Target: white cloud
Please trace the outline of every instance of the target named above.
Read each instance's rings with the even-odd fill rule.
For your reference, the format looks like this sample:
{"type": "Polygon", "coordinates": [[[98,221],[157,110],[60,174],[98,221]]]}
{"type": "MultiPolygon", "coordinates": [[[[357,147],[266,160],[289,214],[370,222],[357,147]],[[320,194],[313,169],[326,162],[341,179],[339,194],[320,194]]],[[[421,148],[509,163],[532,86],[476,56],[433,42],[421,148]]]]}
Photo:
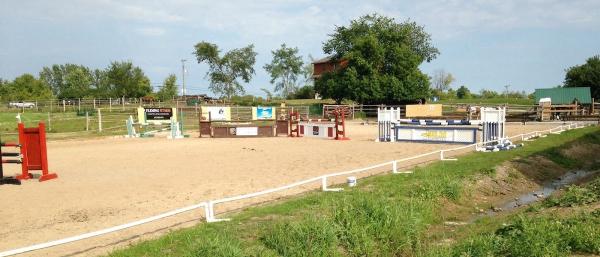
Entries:
{"type": "Polygon", "coordinates": [[[146,22],[162,23],[163,22],[175,22],[184,20],[183,17],[172,13],[165,10],[165,6],[160,5],[156,5],[152,6],[145,1],[139,4],[133,4],[121,1],[110,0],[106,0],[102,2],[110,11],[106,13],[115,17],[123,19],[136,20],[146,22]]]}
{"type": "Polygon", "coordinates": [[[140,28],[136,30],[136,32],[142,35],[147,36],[155,37],[164,35],[166,32],[166,30],[162,28],[156,27],[143,27],[145,28],[140,28]]]}
{"type": "Polygon", "coordinates": [[[84,0],[80,1],[64,0],[47,1],[43,0],[19,1],[8,0],[0,9],[0,17],[4,18],[9,17],[28,17],[32,19],[54,21],[68,21],[92,18],[104,18],[152,23],[169,23],[183,21],[184,18],[169,11],[168,3],[164,2],[135,1],[115,0],[84,0]]]}
{"type": "Polygon", "coordinates": [[[412,16],[418,21],[426,24],[433,29],[434,35],[450,36],[484,30],[506,30],[523,28],[590,27],[597,27],[600,22],[600,1],[590,0],[573,0],[569,1],[551,0],[481,0],[474,1],[464,0],[429,1],[425,0],[418,3],[411,12],[412,16]]]}

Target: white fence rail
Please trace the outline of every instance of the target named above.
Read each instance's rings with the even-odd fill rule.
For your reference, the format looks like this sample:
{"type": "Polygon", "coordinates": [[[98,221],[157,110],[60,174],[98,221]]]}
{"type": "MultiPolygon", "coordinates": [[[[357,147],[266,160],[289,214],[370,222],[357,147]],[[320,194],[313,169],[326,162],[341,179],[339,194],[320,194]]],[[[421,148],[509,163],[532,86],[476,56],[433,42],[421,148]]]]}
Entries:
{"type": "MultiPolygon", "coordinates": [[[[275,188],[252,193],[229,197],[221,199],[208,201],[185,207],[160,214],[147,218],[124,224],[100,230],[66,238],[1,252],[0,257],[15,255],[78,241],[93,237],[99,236],[122,230],[158,220],[196,209],[203,208],[205,213],[205,218],[207,222],[225,221],[229,219],[217,219],[214,210],[214,205],[230,202],[253,198],[297,187],[303,185],[316,182],[321,181],[321,190],[326,191],[341,191],[341,188],[328,188],[327,183],[328,178],[360,173],[367,171],[390,166],[392,173],[401,173],[397,169],[399,163],[410,161],[433,155],[439,155],[439,160],[445,161],[450,160],[458,160],[445,158],[445,153],[466,149],[473,147],[475,151],[482,143],[475,143],[469,145],[453,148],[435,151],[395,160],[390,161],[362,168],[341,172],[327,174],[275,188]]],[[[520,134],[508,138],[511,139],[521,139],[521,141],[528,141],[525,139],[552,133],[559,133],[567,130],[580,128],[592,125],[591,123],[571,123],[541,131],[536,131],[520,134]]]]}

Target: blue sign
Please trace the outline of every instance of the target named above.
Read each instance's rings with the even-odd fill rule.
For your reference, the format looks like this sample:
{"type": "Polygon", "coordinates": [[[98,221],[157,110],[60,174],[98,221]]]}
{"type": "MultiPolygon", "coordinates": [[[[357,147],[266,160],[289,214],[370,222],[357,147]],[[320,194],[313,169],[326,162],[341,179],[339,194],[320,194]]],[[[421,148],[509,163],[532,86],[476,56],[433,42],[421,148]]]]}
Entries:
{"type": "Polygon", "coordinates": [[[261,106],[257,107],[257,118],[258,120],[265,119],[273,119],[273,107],[259,107],[261,106]]]}

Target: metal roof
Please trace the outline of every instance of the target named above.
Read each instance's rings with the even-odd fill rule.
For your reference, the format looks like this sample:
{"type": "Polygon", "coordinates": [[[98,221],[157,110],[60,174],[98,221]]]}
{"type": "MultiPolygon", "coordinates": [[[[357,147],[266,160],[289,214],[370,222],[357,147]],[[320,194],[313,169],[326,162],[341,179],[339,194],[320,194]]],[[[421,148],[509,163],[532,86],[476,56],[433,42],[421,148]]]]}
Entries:
{"type": "Polygon", "coordinates": [[[540,98],[551,98],[551,104],[571,104],[575,100],[582,104],[591,104],[592,100],[590,91],[590,87],[565,87],[563,88],[557,88],[535,89],[534,93],[535,99],[535,103],[539,103],[540,98]]]}
{"type": "Polygon", "coordinates": [[[327,63],[331,61],[332,61],[334,56],[333,55],[329,55],[331,56],[324,57],[320,59],[316,60],[315,59],[312,63],[314,64],[327,63]]]}

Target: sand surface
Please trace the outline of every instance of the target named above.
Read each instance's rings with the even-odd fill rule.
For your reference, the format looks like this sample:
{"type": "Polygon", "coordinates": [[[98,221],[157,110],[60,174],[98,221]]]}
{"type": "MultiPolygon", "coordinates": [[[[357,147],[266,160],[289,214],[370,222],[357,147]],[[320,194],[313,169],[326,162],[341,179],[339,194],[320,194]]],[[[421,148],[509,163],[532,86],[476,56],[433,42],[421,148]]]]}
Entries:
{"type": "MultiPolygon", "coordinates": [[[[0,187],[0,250],[7,250],[81,234],[129,222],[200,202],[263,190],[330,173],[349,170],[455,146],[446,144],[402,143],[376,143],[377,127],[372,125],[351,124],[347,128],[349,141],[278,137],[272,138],[237,138],[233,139],[189,138],[178,140],[159,138],[134,139],[116,138],[48,142],[50,170],[58,173],[59,179],[42,183],[36,180],[26,181],[20,186],[5,185],[0,187]]],[[[176,228],[197,224],[203,217],[204,210],[200,209],[156,222],[123,231],[47,249],[32,252],[23,256],[91,256],[100,255],[140,240],[158,236],[176,228]]],[[[319,183],[265,197],[217,206],[216,211],[221,212],[276,198],[286,194],[294,194],[319,187],[319,183]]],[[[532,124],[525,125],[510,124],[507,129],[509,135],[555,127],[559,124],[532,124]]],[[[18,173],[18,166],[5,165],[7,174],[18,173]]],[[[345,178],[340,178],[334,182],[340,182],[345,178]]]]}

